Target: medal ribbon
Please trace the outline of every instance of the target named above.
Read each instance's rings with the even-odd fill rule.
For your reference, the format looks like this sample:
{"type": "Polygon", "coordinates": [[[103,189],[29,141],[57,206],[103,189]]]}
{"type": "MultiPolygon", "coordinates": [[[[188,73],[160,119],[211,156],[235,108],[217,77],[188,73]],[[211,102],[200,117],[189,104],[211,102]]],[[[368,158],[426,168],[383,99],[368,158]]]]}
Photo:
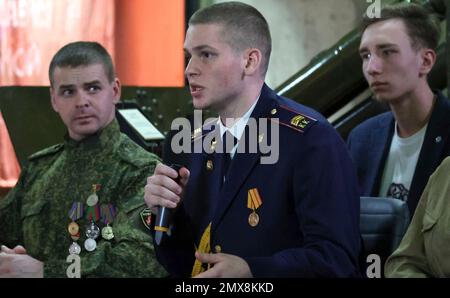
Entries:
{"type": "Polygon", "coordinates": [[[94,206],[87,206],[86,209],[86,217],[88,221],[92,221],[96,222],[100,218],[100,214],[99,205],[97,204],[94,206]]]}
{"type": "MultiPolygon", "coordinates": [[[[209,253],[211,252],[210,243],[211,221],[205,230],[201,238],[199,246],[197,250],[198,251],[202,253],[209,253]]],[[[202,263],[198,260],[196,258],[192,271],[191,276],[193,277],[205,271],[206,270],[202,267],[202,263]]],[[[208,267],[209,269],[209,264],[208,267]]]]}
{"type": "Polygon", "coordinates": [[[248,198],[247,207],[250,209],[254,210],[254,211],[262,205],[262,201],[258,191],[256,188],[255,188],[248,190],[248,198]]]}
{"type": "Polygon", "coordinates": [[[109,203],[111,204],[105,204],[101,205],[101,216],[102,220],[106,225],[112,223],[115,217],[116,213],[116,209],[113,204],[109,203]]]}
{"type": "Polygon", "coordinates": [[[71,218],[74,222],[83,217],[83,215],[84,207],[82,202],[76,202],[74,201],[71,208],[69,212],[69,218],[71,218]]]}

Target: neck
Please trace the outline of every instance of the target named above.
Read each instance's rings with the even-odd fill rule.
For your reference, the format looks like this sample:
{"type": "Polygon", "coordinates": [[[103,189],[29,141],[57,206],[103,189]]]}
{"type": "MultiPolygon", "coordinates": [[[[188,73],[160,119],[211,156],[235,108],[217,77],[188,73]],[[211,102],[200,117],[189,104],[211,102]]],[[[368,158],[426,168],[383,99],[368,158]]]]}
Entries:
{"type": "Polygon", "coordinates": [[[407,97],[390,104],[391,109],[397,122],[398,131],[399,137],[405,138],[413,135],[426,125],[432,113],[435,100],[434,95],[428,86],[421,92],[417,92],[407,95],[407,97]]]}
{"type": "Polygon", "coordinates": [[[223,124],[227,127],[232,127],[250,108],[254,104],[258,97],[261,91],[264,81],[259,84],[254,84],[246,86],[244,91],[240,93],[237,97],[229,101],[226,106],[222,109],[218,111],[218,113],[223,124]]]}

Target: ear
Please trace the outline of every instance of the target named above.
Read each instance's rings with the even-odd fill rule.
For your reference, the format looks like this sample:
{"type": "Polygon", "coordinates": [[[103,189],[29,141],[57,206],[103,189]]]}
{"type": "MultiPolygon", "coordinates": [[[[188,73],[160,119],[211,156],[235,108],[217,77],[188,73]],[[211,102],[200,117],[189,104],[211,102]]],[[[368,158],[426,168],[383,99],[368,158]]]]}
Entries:
{"type": "Polygon", "coordinates": [[[50,94],[52,107],[54,111],[58,113],[59,112],[58,109],[56,102],[55,92],[56,92],[51,86],[50,89],[50,94]]]}
{"type": "Polygon", "coordinates": [[[252,75],[256,74],[260,71],[262,60],[262,54],[260,50],[255,48],[250,48],[245,51],[244,55],[244,60],[245,64],[244,69],[244,74],[247,75],[252,75]]]}
{"type": "Polygon", "coordinates": [[[121,93],[121,84],[118,78],[115,78],[112,84],[113,84],[113,103],[116,104],[120,101],[121,93]]]}
{"type": "Polygon", "coordinates": [[[434,50],[430,49],[422,49],[420,53],[421,65],[420,63],[419,74],[421,75],[425,75],[425,76],[430,72],[434,65],[436,61],[436,54],[434,50]]]}

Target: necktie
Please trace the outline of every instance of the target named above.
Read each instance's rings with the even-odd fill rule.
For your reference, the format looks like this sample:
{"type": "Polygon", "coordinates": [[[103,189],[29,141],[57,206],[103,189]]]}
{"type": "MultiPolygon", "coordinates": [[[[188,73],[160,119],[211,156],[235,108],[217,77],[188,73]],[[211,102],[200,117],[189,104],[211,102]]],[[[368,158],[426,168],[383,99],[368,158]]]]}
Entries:
{"type": "Polygon", "coordinates": [[[227,175],[231,161],[231,154],[230,154],[237,142],[237,140],[228,130],[223,134],[222,139],[223,152],[222,161],[222,175],[223,182],[224,182],[227,176],[227,175]]]}

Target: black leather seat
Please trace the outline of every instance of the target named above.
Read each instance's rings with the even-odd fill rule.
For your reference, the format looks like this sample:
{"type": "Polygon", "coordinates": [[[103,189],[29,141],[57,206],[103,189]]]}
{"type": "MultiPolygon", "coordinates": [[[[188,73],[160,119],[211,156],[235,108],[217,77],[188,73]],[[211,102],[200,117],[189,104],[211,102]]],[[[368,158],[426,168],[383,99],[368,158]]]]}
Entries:
{"type": "Polygon", "coordinates": [[[387,258],[398,246],[410,223],[410,216],[408,207],[406,202],[396,199],[390,198],[368,197],[360,197],[360,229],[363,241],[365,252],[365,256],[372,254],[376,254],[380,256],[383,263],[387,258]]]}

